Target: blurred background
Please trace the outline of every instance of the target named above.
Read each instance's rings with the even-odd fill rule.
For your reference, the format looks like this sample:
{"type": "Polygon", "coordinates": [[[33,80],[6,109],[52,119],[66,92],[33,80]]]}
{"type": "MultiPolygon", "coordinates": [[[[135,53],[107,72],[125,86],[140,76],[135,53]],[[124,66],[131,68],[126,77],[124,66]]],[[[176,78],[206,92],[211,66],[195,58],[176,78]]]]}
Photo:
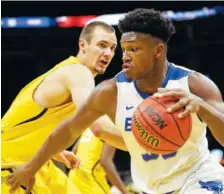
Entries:
{"type": "MultiPolygon", "coordinates": [[[[168,53],[168,59],[172,62],[198,71],[210,77],[217,85],[221,91],[224,98],[224,65],[223,61],[224,49],[224,9],[221,1],[211,2],[176,2],[129,1],[100,2],[88,1],[46,2],[42,1],[30,2],[22,2],[2,1],[1,36],[2,56],[1,60],[2,68],[2,107],[1,111],[2,117],[19,91],[23,87],[30,81],[51,68],[57,63],[72,55],[76,56],[78,49],[78,40],[81,29],[84,25],[92,19],[96,19],[107,22],[115,27],[119,41],[120,35],[117,26],[117,21],[124,13],[136,8],[154,8],[163,11],[165,17],[170,17],[174,22],[177,32],[170,41],[168,53]]],[[[105,79],[110,78],[121,70],[121,49],[118,47],[112,63],[105,74],[96,78],[97,83],[105,79]]],[[[119,171],[125,176],[129,169],[129,154],[118,150],[115,158],[115,162],[119,171]]],[[[208,130],[209,146],[210,150],[219,149],[223,152],[223,147],[217,143],[208,130]]]]}

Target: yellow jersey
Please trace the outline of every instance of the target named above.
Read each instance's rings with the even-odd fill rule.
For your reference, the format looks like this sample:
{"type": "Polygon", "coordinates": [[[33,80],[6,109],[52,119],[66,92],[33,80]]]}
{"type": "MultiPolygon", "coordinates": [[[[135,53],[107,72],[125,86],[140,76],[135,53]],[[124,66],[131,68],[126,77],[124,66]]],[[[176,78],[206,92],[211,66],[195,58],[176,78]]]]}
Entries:
{"type": "Polygon", "coordinates": [[[80,138],[80,140],[77,149],[76,155],[81,159],[81,163],[80,170],[84,171],[84,172],[92,174],[92,175],[97,174],[103,176],[105,176],[105,172],[103,168],[100,164],[100,160],[103,148],[104,142],[100,139],[95,136],[94,135],[90,129],[87,129],[82,135],[80,138]]]}
{"type": "Polygon", "coordinates": [[[44,74],[40,76],[25,86],[20,92],[15,99],[11,105],[9,109],[2,119],[2,128],[1,132],[2,138],[2,168],[6,168],[17,164],[21,164],[31,159],[38,150],[55,127],[61,123],[64,120],[73,114],[76,110],[75,105],[71,102],[66,103],[52,108],[45,108],[37,104],[33,99],[33,95],[35,90],[44,79],[51,73],[64,65],[77,64],[82,63],[76,58],[72,56],[58,64],[50,70],[44,74]]]}
{"type": "Polygon", "coordinates": [[[100,163],[100,160],[104,144],[104,142],[98,138],[94,136],[91,130],[87,129],[82,135],[79,142],[77,149],[76,155],[81,159],[81,164],[79,169],[71,169],[68,176],[67,190],[67,194],[79,193],[86,194],[94,193],[101,194],[109,194],[110,192],[110,187],[108,183],[106,178],[106,174],[103,168],[100,163]]]}

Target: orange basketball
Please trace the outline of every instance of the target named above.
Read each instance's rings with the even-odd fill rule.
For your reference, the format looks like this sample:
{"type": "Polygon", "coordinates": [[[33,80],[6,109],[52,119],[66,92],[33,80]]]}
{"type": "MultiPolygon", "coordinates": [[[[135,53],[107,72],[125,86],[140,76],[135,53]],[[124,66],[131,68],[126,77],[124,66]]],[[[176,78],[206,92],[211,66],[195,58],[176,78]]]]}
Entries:
{"type": "Polygon", "coordinates": [[[182,147],[189,137],[191,133],[192,128],[192,124],[191,115],[188,116],[182,119],[178,119],[178,114],[183,111],[183,109],[170,113],[167,112],[167,108],[170,107],[178,101],[170,97],[162,98],[149,97],[142,102],[137,108],[134,113],[132,117],[132,131],[138,143],[144,148],[148,151],[155,154],[169,154],[177,150],[182,147]]]}

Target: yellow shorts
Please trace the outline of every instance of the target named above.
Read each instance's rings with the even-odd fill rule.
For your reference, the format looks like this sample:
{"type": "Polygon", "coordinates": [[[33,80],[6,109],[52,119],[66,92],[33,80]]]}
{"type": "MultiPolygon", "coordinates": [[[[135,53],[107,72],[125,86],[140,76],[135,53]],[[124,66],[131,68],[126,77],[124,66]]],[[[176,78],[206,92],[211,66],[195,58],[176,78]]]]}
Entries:
{"type": "MultiPolygon", "coordinates": [[[[49,161],[44,165],[36,175],[36,181],[33,189],[32,194],[66,194],[67,184],[67,176],[59,169],[54,165],[52,161],[49,161]]],[[[1,174],[1,181],[2,179],[1,188],[1,193],[4,194],[9,194],[10,187],[6,184],[5,180],[8,175],[13,172],[13,170],[9,168],[7,169],[2,169],[1,174]]],[[[24,194],[25,189],[24,188],[21,188],[14,192],[16,194],[24,194]]]]}
{"type": "Polygon", "coordinates": [[[68,177],[67,192],[67,194],[77,194],[75,193],[82,194],[89,194],[93,193],[102,194],[110,194],[110,188],[105,177],[105,176],[94,174],[94,176],[93,177],[92,173],[87,173],[79,169],[72,169],[74,170],[70,170],[68,177]]]}

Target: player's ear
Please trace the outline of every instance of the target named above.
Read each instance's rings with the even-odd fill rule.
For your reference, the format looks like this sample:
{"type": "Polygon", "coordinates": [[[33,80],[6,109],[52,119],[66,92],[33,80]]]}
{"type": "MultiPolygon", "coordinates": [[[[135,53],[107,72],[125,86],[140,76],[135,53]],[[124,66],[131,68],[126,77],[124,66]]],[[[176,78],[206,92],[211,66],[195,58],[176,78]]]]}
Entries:
{"type": "Polygon", "coordinates": [[[164,44],[162,43],[158,43],[155,48],[155,57],[158,58],[163,55],[164,55],[165,51],[165,49],[166,49],[164,44]]]}
{"type": "Polygon", "coordinates": [[[79,49],[82,53],[86,53],[87,43],[87,41],[83,39],[80,39],[79,42],[79,49]]]}

